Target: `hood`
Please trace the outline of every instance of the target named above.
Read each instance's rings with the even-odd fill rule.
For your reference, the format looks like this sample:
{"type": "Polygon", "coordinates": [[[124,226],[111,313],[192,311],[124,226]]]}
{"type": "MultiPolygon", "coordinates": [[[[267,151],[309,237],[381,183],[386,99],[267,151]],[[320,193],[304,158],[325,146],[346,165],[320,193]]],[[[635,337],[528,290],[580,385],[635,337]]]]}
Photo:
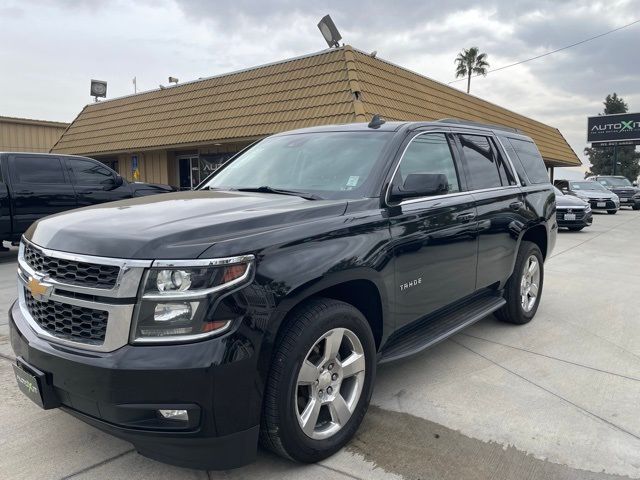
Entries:
{"type": "Polygon", "coordinates": [[[342,215],[346,208],[347,200],[306,200],[299,197],[274,194],[212,191],[187,191],[130,199],[83,208],[47,217],[33,224],[25,234],[26,238],[43,247],[73,253],[110,257],[136,259],[183,259],[196,258],[218,241],[231,239],[316,220],[325,217],[342,215]]]}
{"type": "Polygon", "coordinates": [[[130,183],[134,196],[142,196],[152,194],[163,193],[167,193],[177,191],[177,188],[169,185],[141,182],[132,182],[130,183]]]}
{"type": "Polygon", "coordinates": [[[587,202],[575,196],[569,195],[556,195],[556,206],[561,208],[584,207],[589,204],[587,202]]]}
{"type": "Polygon", "coordinates": [[[640,191],[637,187],[629,186],[617,186],[609,188],[611,191],[617,194],[621,194],[624,196],[632,196],[639,192],[640,191]]]}
{"type": "MultiPolygon", "coordinates": [[[[592,199],[612,199],[612,200],[618,196],[614,192],[608,191],[583,190],[580,190],[580,193],[587,198],[592,199]]],[[[578,196],[577,195],[574,190],[574,195],[578,196]]]]}

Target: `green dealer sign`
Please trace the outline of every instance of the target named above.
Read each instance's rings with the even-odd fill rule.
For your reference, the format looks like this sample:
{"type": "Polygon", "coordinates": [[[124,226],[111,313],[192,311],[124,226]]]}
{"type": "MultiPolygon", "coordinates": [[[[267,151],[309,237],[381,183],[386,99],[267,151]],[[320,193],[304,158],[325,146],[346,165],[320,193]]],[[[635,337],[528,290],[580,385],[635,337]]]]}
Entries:
{"type": "Polygon", "coordinates": [[[640,144],[640,113],[626,113],[622,114],[602,115],[588,118],[588,134],[587,141],[595,145],[633,145],[640,144]]]}

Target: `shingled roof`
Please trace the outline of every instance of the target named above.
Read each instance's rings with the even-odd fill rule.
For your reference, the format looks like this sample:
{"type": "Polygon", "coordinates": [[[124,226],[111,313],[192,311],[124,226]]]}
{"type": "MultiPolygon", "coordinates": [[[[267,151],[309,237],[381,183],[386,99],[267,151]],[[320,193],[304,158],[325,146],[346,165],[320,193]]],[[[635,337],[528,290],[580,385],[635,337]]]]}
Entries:
{"type": "Polygon", "coordinates": [[[88,105],[80,113],[52,149],[53,153],[102,154],[149,149],[170,148],[209,142],[248,140],[287,130],[318,125],[348,123],[369,120],[375,112],[389,120],[434,120],[442,118],[457,118],[516,127],[534,139],[548,165],[575,166],[581,163],[558,129],[518,114],[378,58],[374,58],[349,46],[344,46],[289,60],[88,105]]]}

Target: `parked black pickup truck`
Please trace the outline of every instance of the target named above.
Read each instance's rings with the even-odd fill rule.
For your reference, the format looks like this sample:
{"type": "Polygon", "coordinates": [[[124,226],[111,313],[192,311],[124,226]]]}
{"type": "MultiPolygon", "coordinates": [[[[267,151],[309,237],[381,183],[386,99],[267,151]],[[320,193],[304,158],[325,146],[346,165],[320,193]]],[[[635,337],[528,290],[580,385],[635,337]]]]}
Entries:
{"type": "Polygon", "coordinates": [[[173,193],[85,208],[40,220],[25,233],[19,249],[19,298],[10,311],[11,342],[18,359],[14,369],[21,390],[43,408],[59,407],[92,425],[132,442],[141,454],[172,464],[212,469],[237,467],[253,460],[258,442],[282,456],[304,462],[318,461],[338,451],[353,436],[365,415],[374,384],[377,364],[415,354],[494,312],[503,321],[524,325],[534,317],[542,295],[544,263],[555,244],[557,229],[554,193],[535,143],[514,129],[450,121],[423,123],[386,123],[376,118],[371,123],[320,127],[274,135],[240,153],[205,181],[198,191],[173,193]]]}
{"type": "Polygon", "coordinates": [[[174,188],[164,185],[127,182],[115,172],[100,162],[89,158],[76,156],[30,153],[14,153],[0,152],[0,247],[2,240],[17,241],[33,222],[45,216],[84,206],[141,196],[174,191],[174,188]]]}

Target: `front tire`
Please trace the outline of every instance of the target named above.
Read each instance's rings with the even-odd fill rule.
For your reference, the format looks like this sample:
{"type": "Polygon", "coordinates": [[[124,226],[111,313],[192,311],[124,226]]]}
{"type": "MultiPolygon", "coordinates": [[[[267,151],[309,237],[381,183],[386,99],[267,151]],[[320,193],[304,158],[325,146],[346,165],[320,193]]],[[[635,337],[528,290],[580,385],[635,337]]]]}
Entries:
{"type": "Polygon", "coordinates": [[[632,207],[633,210],[640,210],[640,204],[634,204],[632,207]]]}
{"type": "Polygon", "coordinates": [[[306,302],[292,313],[291,321],[280,336],[266,387],[260,437],[262,445],[285,458],[307,463],[318,462],[336,453],[353,437],[367,410],[373,389],[376,367],[376,346],[371,329],[366,319],[359,310],[347,303],[331,299],[318,298],[306,302]]]}
{"type": "Polygon", "coordinates": [[[517,256],[513,272],[506,285],[504,294],[507,304],[496,312],[496,318],[506,322],[516,324],[524,324],[529,322],[536,314],[541,297],[544,279],[544,260],[539,247],[532,242],[522,241],[517,256]]]}

